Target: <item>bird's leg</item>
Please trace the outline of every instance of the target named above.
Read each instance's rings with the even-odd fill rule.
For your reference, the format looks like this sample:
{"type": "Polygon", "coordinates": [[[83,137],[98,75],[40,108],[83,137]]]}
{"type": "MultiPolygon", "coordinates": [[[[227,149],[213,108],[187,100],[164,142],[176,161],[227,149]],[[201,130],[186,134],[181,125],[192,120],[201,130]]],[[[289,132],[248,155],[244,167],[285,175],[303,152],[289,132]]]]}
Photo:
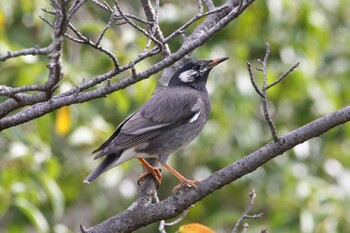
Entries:
{"type": "Polygon", "coordinates": [[[142,158],[138,158],[138,159],[141,163],[147,170],[146,172],[141,175],[138,179],[138,183],[139,185],[140,181],[143,181],[146,176],[152,174],[155,180],[157,186],[158,188],[161,183],[162,179],[161,170],[161,168],[151,166],[146,160],[142,158]]]}
{"type": "Polygon", "coordinates": [[[190,188],[192,187],[196,189],[198,189],[197,185],[195,185],[201,181],[202,180],[191,180],[187,179],[178,172],[176,170],[166,163],[162,163],[161,161],[161,165],[165,167],[167,169],[180,180],[181,183],[174,188],[173,191],[176,192],[177,192],[180,187],[184,185],[190,188]]]}

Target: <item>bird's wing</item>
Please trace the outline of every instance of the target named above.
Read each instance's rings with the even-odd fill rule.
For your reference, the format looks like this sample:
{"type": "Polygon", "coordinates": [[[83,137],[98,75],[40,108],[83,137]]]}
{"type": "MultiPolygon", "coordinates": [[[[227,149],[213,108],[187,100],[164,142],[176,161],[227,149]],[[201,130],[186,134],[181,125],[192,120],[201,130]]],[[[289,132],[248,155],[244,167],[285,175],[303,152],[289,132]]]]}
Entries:
{"type": "Polygon", "coordinates": [[[101,151],[109,145],[113,140],[120,132],[120,131],[123,126],[131,117],[137,113],[138,112],[134,112],[134,113],[128,116],[124,121],[119,124],[117,128],[111,136],[99,147],[92,152],[93,153],[95,153],[101,151]]]}
{"type": "Polygon", "coordinates": [[[102,151],[94,158],[96,159],[113,152],[129,148],[147,141],[166,132],[175,127],[189,121],[193,121],[197,119],[202,105],[204,104],[200,97],[196,92],[173,88],[160,92],[155,95],[137,111],[123,122],[112,135],[97,151],[102,151]]]}

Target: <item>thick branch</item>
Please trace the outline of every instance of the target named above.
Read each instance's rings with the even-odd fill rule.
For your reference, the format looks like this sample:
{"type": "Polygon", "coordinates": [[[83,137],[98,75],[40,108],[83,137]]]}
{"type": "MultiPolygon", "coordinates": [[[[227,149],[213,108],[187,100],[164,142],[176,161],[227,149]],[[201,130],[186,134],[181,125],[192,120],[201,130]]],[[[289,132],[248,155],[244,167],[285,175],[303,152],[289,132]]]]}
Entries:
{"type": "MultiPolygon", "coordinates": [[[[241,14],[243,10],[256,0],[247,0],[239,7],[235,7],[231,1],[228,1],[227,6],[221,10],[210,16],[200,25],[193,32],[184,43],[180,49],[141,73],[133,74],[126,78],[118,82],[89,91],[82,92],[98,84],[110,79],[116,75],[128,69],[130,69],[136,64],[145,58],[161,52],[155,48],[145,53],[140,54],[139,56],[128,64],[123,66],[120,66],[118,70],[114,70],[102,75],[94,77],[90,81],[84,82],[72,89],[64,93],[58,95],[45,102],[38,103],[23,110],[13,115],[4,117],[0,119],[0,131],[5,129],[31,120],[37,118],[61,107],[77,103],[85,102],[97,98],[104,97],[109,94],[149,77],[154,74],[178,61],[196,48],[208,41],[212,36],[226,26],[230,22],[241,14]]],[[[7,110],[2,116],[7,114],[16,108],[16,103],[10,102],[7,103],[7,110]]]]}
{"type": "Polygon", "coordinates": [[[154,204],[148,204],[136,202],[128,209],[120,214],[108,219],[100,224],[99,224],[84,231],[88,233],[98,233],[131,232],[139,228],[148,224],[177,216],[196,202],[213,192],[255,170],[273,158],[310,139],[325,133],[329,130],[350,121],[350,105],[337,111],[327,115],[314,121],[291,132],[284,136],[280,137],[277,142],[271,142],[261,148],[228,166],[216,172],[212,175],[198,184],[198,190],[185,188],[181,189],[176,193],[162,201],[154,204]]]}

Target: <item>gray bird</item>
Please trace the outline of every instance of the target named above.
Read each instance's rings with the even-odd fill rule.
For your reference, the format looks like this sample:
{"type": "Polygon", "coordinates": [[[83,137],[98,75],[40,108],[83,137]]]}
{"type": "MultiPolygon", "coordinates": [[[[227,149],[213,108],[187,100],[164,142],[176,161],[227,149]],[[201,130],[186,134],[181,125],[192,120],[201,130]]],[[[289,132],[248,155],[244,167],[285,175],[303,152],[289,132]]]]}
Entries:
{"type": "Polygon", "coordinates": [[[157,158],[160,164],[172,173],[180,180],[181,184],[190,187],[196,187],[196,181],[187,179],[179,173],[167,163],[168,158],[171,153],[188,144],[198,135],[204,126],[208,118],[211,107],[210,99],[206,87],[207,80],[209,73],[214,66],[228,59],[227,57],[210,60],[191,60],[178,69],[174,74],[170,80],[167,87],[157,92],[141,107],[123,121],[109,138],[97,149],[93,153],[99,152],[94,159],[105,157],[101,164],[84,180],[84,183],[90,183],[104,172],[133,158],[137,158],[144,165],[147,170],[138,180],[142,180],[146,175],[152,174],[157,184],[160,185],[162,178],[159,168],[151,166],[144,158],[157,158]]]}

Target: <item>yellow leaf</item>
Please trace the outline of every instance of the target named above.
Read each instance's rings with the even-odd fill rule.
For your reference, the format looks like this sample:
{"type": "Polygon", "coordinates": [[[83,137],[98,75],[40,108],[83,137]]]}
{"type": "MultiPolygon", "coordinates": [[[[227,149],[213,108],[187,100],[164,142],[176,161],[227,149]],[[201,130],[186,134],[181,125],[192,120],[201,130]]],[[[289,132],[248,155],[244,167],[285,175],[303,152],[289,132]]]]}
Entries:
{"type": "Polygon", "coordinates": [[[213,230],[206,226],[197,223],[194,223],[190,224],[184,225],[179,228],[179,233],[216,233],[213,230]]]}
{"type": "Polygon", "coordinates": [[[59,135],[63,136],[67,134],[69,132],[71,124],[70,113],[69,107],[67,106],[61,107],[63,108],[58,109],[56,117],[55,126],[56,131],[59,135]]]}
{"type": "Polygon", "coordinates": [[[4,12],[0,10],[0,31],[4,31],[5,27],[5,18],[3,13],[4,12]]]}

